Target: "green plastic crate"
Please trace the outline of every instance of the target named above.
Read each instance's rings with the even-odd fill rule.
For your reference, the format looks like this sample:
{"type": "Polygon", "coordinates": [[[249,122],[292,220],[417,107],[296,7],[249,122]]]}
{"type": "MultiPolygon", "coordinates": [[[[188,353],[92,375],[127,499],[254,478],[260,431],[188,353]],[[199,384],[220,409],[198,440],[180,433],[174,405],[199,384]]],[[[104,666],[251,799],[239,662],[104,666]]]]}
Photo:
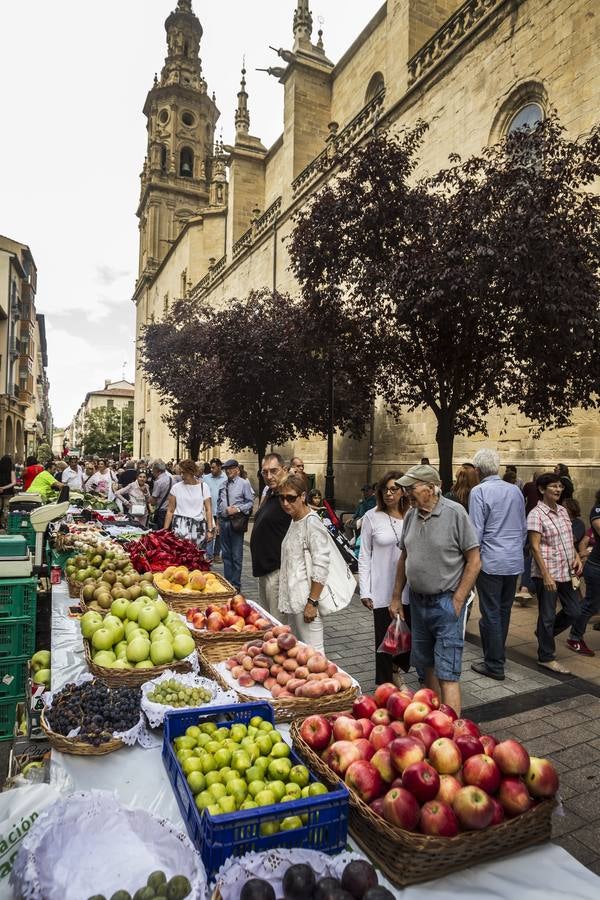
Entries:
{"type": "Polygon", "coordinates": [[[37,577],[24,578],[0,579],[0,619],[28,616],[35,621],[37,605],[37,577]]]}
{"type": "Polygon", "coordinates": [[[0,699],[0,741],[12,740],[14,737],[14,730],[17,713],[17,704],[19,701],[13,697],[5,699],[0,699]]]}
{"type": "Polygon", "coordinates": [[[36,623],[35,616],[31,617],[17,617],[9,619],[0,619],[0,660],[11,659],[25,656],[29,657],[35,652],[36,623]]]}
{"type": "Polygon", "coordinates": [[[0,701],[9,698],[20,699],[25,696],[26,685],[28,676],[28,657],[17,659],[12,659],[0,660],[0,701]]]}
{"type": "Polygon", "coordinates": [[[7,529],[8,534],[22,535],[26,538],[28,549],[35,550],[36,533],[30,521],[29,513],[13,511],[9,513],[7,529]]]}

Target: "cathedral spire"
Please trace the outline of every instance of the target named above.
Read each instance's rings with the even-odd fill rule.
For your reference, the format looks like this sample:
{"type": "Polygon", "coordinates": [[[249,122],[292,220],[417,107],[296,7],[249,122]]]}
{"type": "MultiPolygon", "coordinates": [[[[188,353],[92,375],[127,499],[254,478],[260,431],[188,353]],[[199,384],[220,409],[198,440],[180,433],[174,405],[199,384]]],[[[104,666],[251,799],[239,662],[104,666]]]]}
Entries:
{"type": "Polygon", "coordinates": [[[245,59],[241,72],[242,76],[241,81],[241,88],[237,95],[238,101],[235,117],[236,137],[240,137],[249,133],[250,119],[248,104],[248,94],[246,90],[246,81],[245,77],[246,73],[245,64],[245,59]]]}
{"type": "Polygon", "coordinates": [[[310,8],[309,0],[297,0],[297,6],[294,15],[293,31],[295,38],[294,50],[296,50],[301,46],[310,46],[313,24],[312,14],[310,8]]]}

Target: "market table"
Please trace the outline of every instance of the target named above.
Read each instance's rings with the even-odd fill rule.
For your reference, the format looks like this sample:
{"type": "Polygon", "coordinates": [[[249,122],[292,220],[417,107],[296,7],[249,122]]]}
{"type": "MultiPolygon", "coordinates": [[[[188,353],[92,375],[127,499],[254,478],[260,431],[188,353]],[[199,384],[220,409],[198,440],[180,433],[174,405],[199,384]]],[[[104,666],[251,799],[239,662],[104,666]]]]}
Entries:
{"type": "MultiPolygon", "coordinates": [[[[600,878],[582,865],[563,849],[555,844],[547,843],[501,860],[485,864],[419,885],[399,890],[384,879],[380,879],[396,896],[408,900],[439,900],[459,896],[479,900],[483,897],[492,897],[498,900],[563,900],[566,895],[571,900],[597,900],[600,896],[600,878]]],[[[137,745],[124,748],[108,756],[88,757],[68,755],[52,750],[51,783],[64,793],[94,789],[113,791],[124,805],[143,808],[166,818],[185,831],[185,826],[162,762],[160,746],[147,750],[137,745]]],[[[67,584],[63,581],[53,587],[52,606],[52,687],[54,692],[87,670],[78,619],[68,617],[69,607],[77,602],[69,598],[67,584]]],[[[278,725],[286,737],[290,726],[278,725]]],[[[353,850],[358,850],[353,840],[348,838],[353,850]]]]}

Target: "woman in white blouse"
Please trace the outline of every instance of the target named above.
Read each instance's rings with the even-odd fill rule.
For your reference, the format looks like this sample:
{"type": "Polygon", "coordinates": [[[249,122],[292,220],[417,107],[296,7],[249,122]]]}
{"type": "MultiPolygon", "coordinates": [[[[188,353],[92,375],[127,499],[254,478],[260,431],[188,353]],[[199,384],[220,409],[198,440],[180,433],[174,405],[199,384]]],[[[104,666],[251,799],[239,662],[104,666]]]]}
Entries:
{"type": "Polygon", "coordinates": [[[297,638],[324,653],[323,622],[318,610],[319,598],[329,576],[330,556],[330,540],[327,530],[316,513],[306,503],[308,484],[306,476],[302,473],[289,473],[279,485],[277,489],[282,508],[291,516],[292,521],[282,544],[279,589],[279,610],[287,615],[290,624],[297,638]]]}
{"type": "Polygon", "coordinates": [[[214,537],[214,517],[209,487],[202,481],[198,482],[196,464],[193,460],[183,460],[179,464],[182,480],[171,485],[164,525],[165,529],[171,528],[177,536],[191,541],[202,548],[214,537]]]}
{"type": "MultiPolygon", "coordinates": [[[[381,643],[390,624],[389,607],[393,591],[400,552],[399,544],[402,533],[404,515],[408,508],[408,503],[396,481],[403,473],[399,471],[392,471],[385,474],[376,488],[377,505],[363,516],[359,562],[359,585],[361,601],[366,608],[373,611],[376,652],[381,643]]],[[[402,678],[395,658],[386,653],[376,653],[376,684],[391,682],[401,685],[402,678]]],[[[408,605],[408,592],[404,591],[403,603],[408,605]]],[[[409,612],[409,607],[404,611],[409,612]]]]}

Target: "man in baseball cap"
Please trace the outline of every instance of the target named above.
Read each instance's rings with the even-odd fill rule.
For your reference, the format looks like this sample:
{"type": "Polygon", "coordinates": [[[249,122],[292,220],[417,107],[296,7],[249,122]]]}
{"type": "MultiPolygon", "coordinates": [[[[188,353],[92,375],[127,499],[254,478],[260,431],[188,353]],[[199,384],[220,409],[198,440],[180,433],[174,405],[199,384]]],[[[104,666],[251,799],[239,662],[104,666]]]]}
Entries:
{"type": "Polygon", "coordinates": [[[404,488],[409,488],[420,482],[425,484],[440,485],[441,481],[439,473],[433,466],[426,464],[420,464],[410,468],[401,478],[396,480],[396,485],[400,486],[404,488]]]}

